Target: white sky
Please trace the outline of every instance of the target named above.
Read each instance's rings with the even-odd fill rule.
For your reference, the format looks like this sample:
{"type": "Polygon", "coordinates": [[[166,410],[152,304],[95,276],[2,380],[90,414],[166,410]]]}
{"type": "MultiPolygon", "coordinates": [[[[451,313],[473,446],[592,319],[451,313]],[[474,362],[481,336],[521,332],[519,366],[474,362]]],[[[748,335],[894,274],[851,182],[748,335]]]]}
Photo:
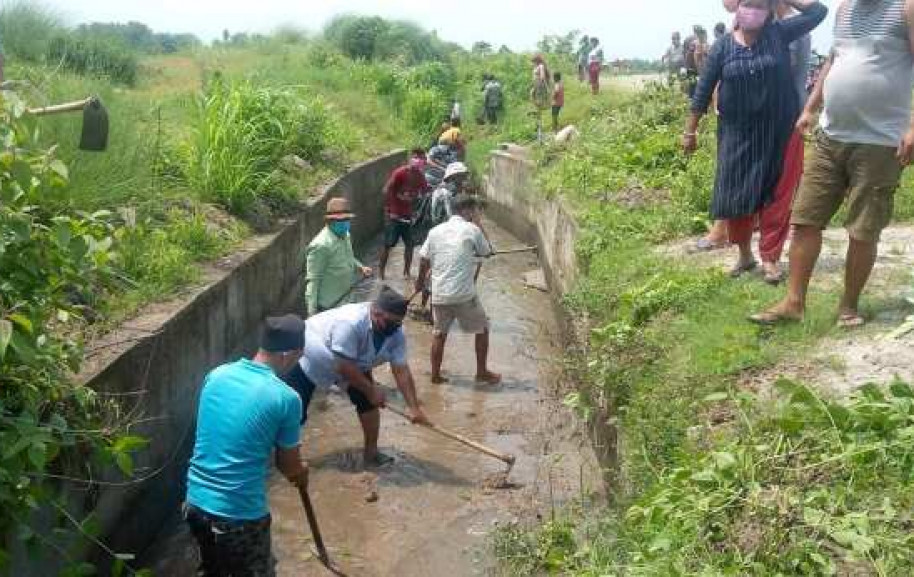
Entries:
{"type": "MultiPolygon", "coordinates": [[[[700,23],[710,30],[717,21],[730,21],[719,0],[462,0],[446,2],[427,0],[139,0],[38,0],[43,4],[57,11],[70,23],[138,20],[158,31],[193,32],[206,41],[220,36],[223,28],[231,31],[268,32],[281,23],[290,23],[315,31],[336,13],[357,13],[412,20],[427,28],[437,30],[441,38],[468,46],[478,40],[486,40],[497,47],[504,43],[514,50],[531,50],[544,34],[558,34],[577,29],[601,38],[609,58],[658,58],[665,48],[672,29],[690,30],[692,24],[700,23]]],[[[815,33],[815,45],[820,51],[828,48],[831,25],[830,19],[815,33]]],[[[839,0],[824,0],[825,4],[834,7],[839,0]]]]}

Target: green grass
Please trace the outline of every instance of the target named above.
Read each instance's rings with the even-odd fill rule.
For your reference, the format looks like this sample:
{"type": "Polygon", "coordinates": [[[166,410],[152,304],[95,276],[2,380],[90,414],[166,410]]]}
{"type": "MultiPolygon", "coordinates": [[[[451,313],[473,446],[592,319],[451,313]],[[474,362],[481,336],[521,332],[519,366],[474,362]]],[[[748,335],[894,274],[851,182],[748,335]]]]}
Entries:
{"type": "MultiPolygon", "coordinates": [[[[569,313],[587,319],[586,348],[565,364],[579,389],[566,402],[598,426],[617,428],[620,439],[615,461],[618,467],[607,475],[611,500],[605,511],[568,510],[558,521],[528,529],[514,524],[498,534],[494,546],[507,574],[642,575],[716,575],[831,574],[844,566],[892,575],[910,574],[913,564],[903,519],[882,517],[883,507],[906,508],[911,481],[905,451],[891,452],[889,440],[871,438],[862,424],[849,426],[841,440],[812,412],[756,400],[748,379],[790,358],[801,356],[834,330],[835,293],[814,291],[804,323],[776,329],[758,328],[744,318],[777,300],[784,292],[751,279],[734,281],[718,271],[702,269],[657,251],[657,246],[704,230],[713,175],[713,146],[686,160],[677,148],[686,105],[677,94],[651,88],[634,98],[594,104],[598,112],[581,123],[582,140],[564,150],[539,149],[538,183],[543,195],[564,197],[578,217],[582,233],[577,249],[585,273],[578,287],[565,300],[569,313]],[[815,485],[806,474],[790,474],[796,448],[808,444],[829,473],[815,485]],[[792,499],[781,509],[760,508],[746,496],[771,489],[788,492],[792,499]],[[884,456],[873,473],[848,446],[865,438],[884,456]],[[873,484],[886,483],[879,498],[871,498],[873,484]],[[796,520],[805,516],[815,515],[815,527],[796,520]],[[789,472],[773,476],[771,463],[789,472]],[[831,491],[838,495],[832,504],[822,497],[831,491]]],[[[892,423],[897,405],[870,407],[864,400],[852,401],[849,411],[871,411],[892,423]]],[[[909,180],[897,195],[899,222],[914,214],[909,180]]],[[[809,399],[802,402],[818,406],[828,402],[809,399]]]]}

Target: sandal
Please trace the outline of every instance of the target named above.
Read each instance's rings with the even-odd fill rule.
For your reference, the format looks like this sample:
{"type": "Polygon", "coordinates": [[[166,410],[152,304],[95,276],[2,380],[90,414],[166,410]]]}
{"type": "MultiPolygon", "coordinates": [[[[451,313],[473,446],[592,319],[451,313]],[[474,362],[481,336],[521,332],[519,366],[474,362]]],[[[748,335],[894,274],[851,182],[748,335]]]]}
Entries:
{"type": "Polygon", "coordinates": [[[730,277],[735,279],[741,277],[744,273],[754,271],[758,265],[757,261],[754,260],[747,263],[739,263],[734,267],[728,273],[730,277]]]}
{"type": "Polygon", "coordinates": [[[697,240],[693,248],[693,252],[709,252],[726,248],[729,244],[725,241],[721,242],[713,242],[705,237],[703,237],[697,240]]]}
{"type": "Polygon", "coordinates": [[[802,321],[802,316],[796,316],[772,309],[767,311],[749,316],[748,319],[752,323],[763,326],[774,326],[787,323],[794,323],[802,321]]]}
{"type": "Polygon", "coordinates": [[[784,272],[779,269],[773,272],[767,269],[767,266],[764,275],[764,282],[772,286],[777,286],[784,280],[785,276],[784,272]]]}
{"type": "Polygon", "coordinates": [[[866,320],[861,315],[854,313],[846,313],[840,315],[837,322],[837,326],[842,329],[848,329],[861,327],[866,324],[866,320]]]}

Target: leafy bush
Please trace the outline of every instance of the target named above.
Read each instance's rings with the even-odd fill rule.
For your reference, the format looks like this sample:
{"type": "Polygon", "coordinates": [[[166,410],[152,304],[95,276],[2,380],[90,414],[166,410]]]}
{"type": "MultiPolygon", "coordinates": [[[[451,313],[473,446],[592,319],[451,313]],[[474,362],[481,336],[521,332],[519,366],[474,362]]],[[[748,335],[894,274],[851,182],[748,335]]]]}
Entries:
{"type": "Polygon", "coordinates": [[[132,85],[137,81],[138,63],[136,56],[128,50],[104,39],[88,36],[67,34],[58,36],[50,42],[47,59],[51,62],[59,63],[62,67],[75,73],[110,79],[115,82],[132,85]]]}
{"type": "MultiPolygon", "coordinates": [[[[133,471],[130,454],[146,444],[142,439],[120,436],[123,424],[110,417],[118,413],[116,406],[70,380],[83,360],[81,345],[72,335],[87,311],[86,302],[112,284],[116,256],[112,251],[112,228],[105,213],[87,214],[68,209],[51,212],[44,201],[66,185],[68,170],[54,155],[54,149],[44,150],[36,145],[34,119],[21,117],[26,105],[12,92],[3,92],[0,111],[0,138],[9,146],[0,153],[0,408],[0,539],[0,543],[9,543],[13,533],[28,547],[46,547],[49,539],[31,528],[32,515],[41,507],[63,510],[53,478],[61,473],[92,478],[105,463],[116,463],[127,476],[133,471]]],[[[54,532],[73,538],[83,527],[66,527],[67,519],[54,532]]],[[[5,570],[10,554],[0,545],[0,572],[5,570]]]]}
{"type": "Polygon", "coordinates": [[[324,28],[324,37],[338,48],[342,53],[355,60],[384,60],[398,63],[402,65],[410,65],[431,60],[442,60],[445,53],[445,45],[432,34],[412,23],[400,21],[389,21],[377,16],[365,16],[341,15],[331,20],[324,28]]]}

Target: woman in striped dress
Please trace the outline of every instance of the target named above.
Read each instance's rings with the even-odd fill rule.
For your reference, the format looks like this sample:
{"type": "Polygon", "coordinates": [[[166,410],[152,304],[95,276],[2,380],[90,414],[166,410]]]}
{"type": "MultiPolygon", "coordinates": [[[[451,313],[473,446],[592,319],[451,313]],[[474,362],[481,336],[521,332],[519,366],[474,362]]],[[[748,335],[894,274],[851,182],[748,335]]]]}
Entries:
{"type": "MultiPolygon", "coordinates": [[[[783,165],[784,154],[800,112],[799,98],[792,78],[789,45],[818,26],[827,16],[827,8],[815,0],[782,0],[801,14],[786,20],[776,20],[774,16],[780,0],[740,0],[736,15],[736,29],[716,44],[712,50],[692,102],[692,113],[687,121],[682,143],[687,153],[697,149],[697,131],[700,119],[707,111],[714,93],[718,89],[718,156],[711,217],[727,220],[730,241],[739,246],[741,256],[731,272],[734,277],[756,268],[757,264],[751,248],[751,232],[757,220],[764,229],[780,226],[779,219],[766,218],[765,211],[787,215],[789,210],[772,205],[783,165]]],[[[772,274],[778,269],[775,262],[765,264],[772,274]]]]}

